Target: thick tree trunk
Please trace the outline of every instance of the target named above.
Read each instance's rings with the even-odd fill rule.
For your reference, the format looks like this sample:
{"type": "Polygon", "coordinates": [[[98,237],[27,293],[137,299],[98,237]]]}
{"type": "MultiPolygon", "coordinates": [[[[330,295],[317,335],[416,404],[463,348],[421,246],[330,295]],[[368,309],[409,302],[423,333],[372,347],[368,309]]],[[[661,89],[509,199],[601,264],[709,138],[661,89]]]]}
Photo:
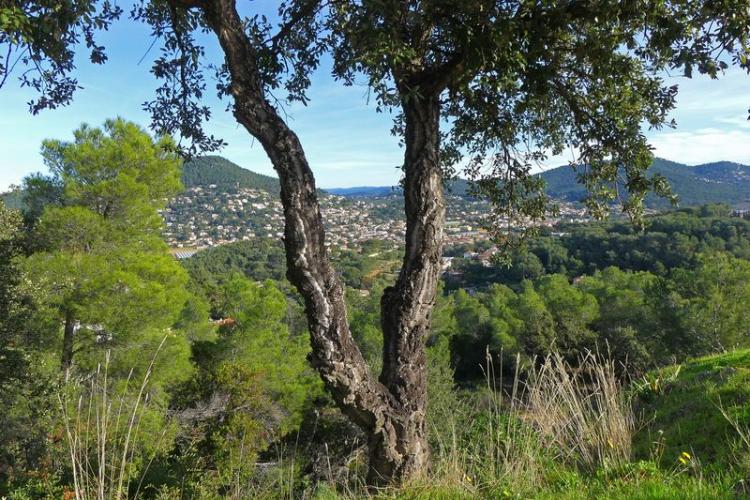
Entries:
{"type": "Polygon", "coordinates": [[[62,351],[61,358],[61,370],[66,378],[72,365],[74,342],[75,322],[73,316],[70,312],[66,312],[64,323],[64,330],[62,351]]]}
{"type": "Polygon", "coordinates": [[[443,216],[442,190],[437,160],[438,134],[438,109],[436,100],[416,101],[407,107],[406,191],[407,237],[404,267],[395,286],[388,289],[382,301],[385,343],[383,372],[379,381],[371,374],[349,330],[342,286],[332,267],[324,239],[324,227],[317,198],[314,178],[299,140],[267,99],[257,68],[258,55],[245,33],[233,0],[189,1],[190,6],[200,7],[222,46],[230,74],[235,117],[263,146],[280,178],[282,203],[285,219],[284,241],[289,279],[304,298],[312,345],[310,360],[341,410],[368,435],[370,450],[370,481],[374,484],[399,482],[423,471],[427,465],[429,456],[425,432],[425,339],[439,271],[443,216]]]}
{"type": "Polygon", "coordinates": [[[425,343],[430,327],[430,317],[434,304],[440,270],[445,212],[439,157],[439,103],[437,97],[420,98],[411,96],[403,101],[405,116],[405,172],[404,187],[406,226],[405,251],[402,267],[396,284],[386,289],[381,300],[381,323],[384,337],[383,362],[380,380],[396,398],[401,409],[395,442],[379,443],[371,449],[371,471],[384,477],[411,477],[425,471],[430,461],[425,422],[427,400],[425,343]]]}

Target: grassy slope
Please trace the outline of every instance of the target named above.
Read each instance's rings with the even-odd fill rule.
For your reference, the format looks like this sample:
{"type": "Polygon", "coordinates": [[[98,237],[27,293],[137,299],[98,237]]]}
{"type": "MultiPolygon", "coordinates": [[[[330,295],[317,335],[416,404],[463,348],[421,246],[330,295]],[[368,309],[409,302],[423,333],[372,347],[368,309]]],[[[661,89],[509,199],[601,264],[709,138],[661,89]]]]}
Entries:
{"type": "Polygon", "coordinates": [[[651,373],[648,377],[650,384],[639,383],[638,408],[650,423],[636,435],[634,462],[623,468],[587,474],[564,468],[549,470],[542,483],[523,487],[510,483],[475,488],[472,484],[441,484],[440,478],[392,492],[387,498],[444,499],[465,498],[611,499],[671,499],[746,498],[747,490],[738,490],[738,479],[747,477],[750,467],[750,449],[736,446],[739,435],[719,410],[719,404],[730,416],[750,428],[750,350],[741,350],[725,354],[704,357],[651,373]],[[664,442],[660,467],[651,461],[657,448],[654,444],[658,430],[663,430],[664,442]],[[694,457],[692,464],[680,464],[678,458],[684,450],[694,457]]]}
{"type": "Polygon", "coordinates": [[[680,366],[672,366],[651,374],[649,378],[652,382],[658,379],[662,389],[642,389],[639,408],[645,418],[654,419],[636,437],[635,449],[638,456],[645,458],[654,448],[653,443],[658,440],[659,430],[663,431],[664,451],[661,462],[664,466],[674,465],[682,451],[690,452],[705,468],[725,469],[731,464],[748,460],[747,449],[739,453],[733,448],[738,439],[738,433],[722,414],[720,407],[745,427],[750,427],[750,350],[741,350],[726,354],[703,357],[687,362],[680,366]]]}

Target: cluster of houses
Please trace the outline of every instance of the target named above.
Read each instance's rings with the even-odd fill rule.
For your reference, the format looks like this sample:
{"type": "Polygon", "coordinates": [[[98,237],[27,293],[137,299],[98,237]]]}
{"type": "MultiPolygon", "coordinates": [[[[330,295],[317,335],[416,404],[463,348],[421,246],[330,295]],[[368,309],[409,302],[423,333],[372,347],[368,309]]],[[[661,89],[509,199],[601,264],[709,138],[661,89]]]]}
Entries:
{"type": "MultiPolygon", "coordinates": [[[[196,250],[254,238],[282,238],[284,224],[282,207],[277,195],[259,189],[239,188],[228,189],[213,184],[190,188],[172,200],[162,214],[165,221],[165,237],[179,259],[189,256],[196,250]]],[[[323,195],[320,199],[322,213],[327,231],[327,245],[342,249],[356,249],[365,241],[373,240],[388,241],[400,245],[405,239],[405,226],[401,196],[395,196],[350,198],[336,195],[323,195]]],[[[482,229],[483,219],[489,211],[487,203],[459,197],[448,197],[445,233],[446,245],[469,243],[486,239],[490,236],[482,229]]],[[[549,220],[544,224],[554,225],[561,219],[570,221],[585,220],[584,210],[569,204],[562,204],[559,219],[549,220]]]]}

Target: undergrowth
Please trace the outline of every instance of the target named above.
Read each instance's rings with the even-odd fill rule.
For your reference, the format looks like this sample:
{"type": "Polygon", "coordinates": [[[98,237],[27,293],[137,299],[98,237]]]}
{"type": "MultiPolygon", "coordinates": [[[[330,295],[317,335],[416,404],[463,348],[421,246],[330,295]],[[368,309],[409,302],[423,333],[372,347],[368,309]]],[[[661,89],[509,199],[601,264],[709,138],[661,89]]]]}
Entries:
{"type": "MultiPolygon", "coordinates": [[[[345,475],[332,473],[334,457],[322,456],[330,471],[317,481],[306,475],[301,450],[283,451],[269,468],[258,467],[251,482],[222,490],[208,472],[197,473],[179,484],[140,485],[149,464],[149,452],[136,438],[149,376],[129,391],[114,391],[106,382],[106,365],[95,375],[76,401],[61,401],[64,414],[65,439],[71,463],[61,476],[71,478],[68,486],[45,490],[50,494],[76,499],[142,497],[165,499],[180,498],[302,498],[309,499],[368,498],[442,499],[505,498],[575,499],[592,498],[652,499],[748,498],[750,490],[750,351],[707,357],[648,374],[643,379],[624,386],[612,361],[590,353],[572,365],[556,354],[524,368],[518,359],[512,380],[503,380],[487,357],[485,387],[469,391],[455,389],[445,355],[438,350],[430,358],[429,386],[431,406],[428,420],[434,465],[427,476],[393,488],[368,489],[363,481],[366,471],[365,452],[352,448],[344,461],[345,475]]],[[[16,491],[12,498],[38,498],[43,495],[31,484],[16,491]]]]}

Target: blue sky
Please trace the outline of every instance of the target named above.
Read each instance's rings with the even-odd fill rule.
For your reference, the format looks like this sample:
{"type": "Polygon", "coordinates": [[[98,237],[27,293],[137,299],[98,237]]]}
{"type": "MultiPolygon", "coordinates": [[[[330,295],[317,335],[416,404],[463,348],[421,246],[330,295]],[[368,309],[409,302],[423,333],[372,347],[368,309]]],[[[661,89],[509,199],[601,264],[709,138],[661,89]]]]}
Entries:
{"type": "MultiPolygon", "coordinates": [[[[100,38],[108,49],[109,61],[105,66],[92,66],[82,56],[77,72],[81,87],[72,105],[30,116],[27,104],[34,94],[10,81],[0,91],[0,150],[4,153],[0,163],[0,191],[20,182],[27,173],[45,170],[38,150],[44,138],[69,139],[72,131],[84,122],[97,126],[107,118],[119,116],[147,126],[150,118],[141,109],[141,104],[152,97],[156,82],[148,71],[157,47],[138,64],[152,42],[147,27],[123,20],[100,38]]],[[[324,64],[313,78],[309,106],[295,105],[286,108],[291,125],[301,138],[320,187],[342,187],[366,185],[391,185],[397,182],[402,153],[397,140],[390,135],[391,115],[376,113],[365,86],[345,87],[328,77],[330,65],[324,64]]],[[[711,161],[728,160],[750,164],[750,124],[747,120],[747,111],[750,106],[750,76],[738,70],[731,70],[716,82],[702,76],[692,80],[679,77],[670,78],[670,82],[679,84],[678,107],[673,114],[678,128],[646,133],[657,155],[671,160],[693,165],[711,161]]],[[[207,129],[223,138],[229,145],[219,153],[246,168],[273,176],[273,170],[260,145],[235,123],[230,113],[225,111],[226,104],[211,96],[209,100],[215,114],[207,129]]],[[[212,41],[208,39],[208,55],[217,63],[221,56],[212,41]]],[[[551,167],[566,163],[567,158],[550,158],[546,165],[551,167]]]]}

